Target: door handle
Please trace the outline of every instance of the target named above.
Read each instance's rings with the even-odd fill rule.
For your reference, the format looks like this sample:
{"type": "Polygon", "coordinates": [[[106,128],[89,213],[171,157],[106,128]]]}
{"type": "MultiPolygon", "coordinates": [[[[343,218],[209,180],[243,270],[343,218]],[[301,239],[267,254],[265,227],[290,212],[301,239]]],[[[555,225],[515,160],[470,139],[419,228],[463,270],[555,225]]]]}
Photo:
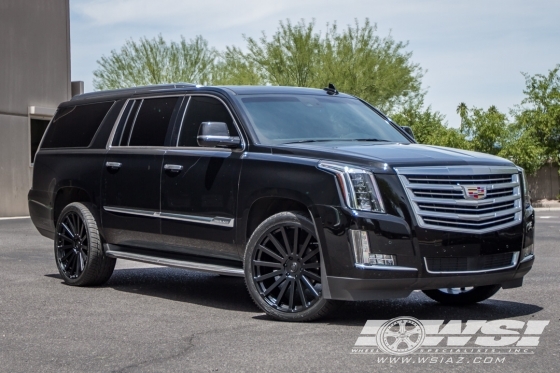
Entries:
{"type": "Polygon", "coordinates": [[[106,166],[107,168],[118,169],[122,166],[122,164],[118,162],[106,162],[106,166]]]}
{"type": "Polygon", "coordinates": [[[166,164],[164,165],[164,169],[169,171],[176,172],[180,172],[183,168],[183,166],[182,165],[166,164]]]}

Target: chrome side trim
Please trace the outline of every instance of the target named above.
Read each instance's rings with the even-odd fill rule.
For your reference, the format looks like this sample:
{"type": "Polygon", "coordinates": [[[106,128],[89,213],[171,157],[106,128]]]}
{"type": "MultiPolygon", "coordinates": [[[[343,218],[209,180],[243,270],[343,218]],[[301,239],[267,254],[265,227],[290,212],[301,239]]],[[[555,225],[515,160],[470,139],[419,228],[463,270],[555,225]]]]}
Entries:
{"type": "Polygon", "coordinates": [[[239,277],[244,277],[244,271],[241,269],[224,266],[186,261],[156,257],[119,251],[112,251],[105,245],[106,248],[105,255],[112,258],[117,258],[130,260],[153,264],[192,270],[206,272],[215,273],[239,277]]]}
{"type": "Polygon", "coordinates": [[[150,217],[159,217],[159,212],[126,208],[114,207],[105,206],[103,207],[105,211],[113,212],[126,214],[143,216],[150,217]]]}
{"type": "Polygon", "coordinates": [[[512,260],[510,265],[508,266],[496,268],[482,270],[470,271],[444,271],[438,272],[434,271],[430,271],[427,262],[426,257],[424,257],[424,264],[427,272],[431,274],[473,274],[490,272],[511,269],[516,267],[519,258],[520,252],[514,252],[512,256],[512,260]]]}
{"type": "Polygon", "coordinates": [[[159,218],[204,224],[228,227],[234,227],[235,219],[231,218],[217,216],[213,217],[209,217],[194,215],[187,215],[154,211],[125,208],[109,206],[105,206],[102,208],[106,211],[141,216],[159,218]]]}
{"type": "Polygon", "coordinates": [[[411,267],[393,266],[372,265],[356,264],[355,263],[355,268],[359,269],[368,270],[373,270],[394,271],[413,271],[417,272],[419,270],[416,268],[411,267]]]}
{"type": "Polygon", "coordinates": [[[190,222],[199,223],[229,227],[233,227],[235,219],[231,218],[221,217],[218,216],[214,217],[208,217],[192,215],[188,215],[169,213],[162,212],[160,215],[161,218],[190,222]]]}

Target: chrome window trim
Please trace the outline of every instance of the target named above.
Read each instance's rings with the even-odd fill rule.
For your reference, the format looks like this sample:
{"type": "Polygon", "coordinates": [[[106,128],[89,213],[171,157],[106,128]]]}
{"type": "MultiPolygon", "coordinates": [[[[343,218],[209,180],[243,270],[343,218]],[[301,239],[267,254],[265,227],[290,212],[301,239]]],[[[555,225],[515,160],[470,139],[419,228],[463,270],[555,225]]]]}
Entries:
{"type": "MultiPolygon", "coordinates": [[[[189,93],[185,94],[174,94],[168,95],[146,96],[141,96],[128,98],[122,108],[114,124],[107,143],[106,148],[107,150],[129,148],[141,149],[148,148],[171,149],[185,149],[212,150],[221,149],[223,148],[209,147],[181,147],[177,146],[179,139],[180,133],[185,115],[192,96],[202,96],[211,97],[217,99],[225,106],[233,121],[235,127],[241,140],[241,151],[245,151],[246,147],[246,143],[239,125],[236,120],[235,117],[226,103],[219,97],[215,95],[202,93],[189,93]],[[141,100],[155,98],[162,98],[164,97],[179,97],[188,98],[189,100],[181,118],[181,124],[179,132],[178,131],[177,141],[174,146],[140,147],[142,146],[112,146],[112,145],[117,128],[128,102],[132,100],[141,100]]],[[[223,149],[227,151],[232,152],[232,149],[223,149]]],[[[137,115],[140,109],[139,108],[136,114],[137,115]]],[[[132,134],[132,128],[130,133],[132,134]]]]}
{"type": "Polygon", "coordinates": [[[193,96],[185,96],[188,97],[188,100],[185,106],[182,117],[181,116],[181,121],[178,132],[177,133],[177,138],[175,143],[175,147],[178,147],[179,140],[183,126],[183,125],[187,111],[191,102],[191,97],[193,96]]]}
{"type": "MultiPolygon", "coordinates": [[[[113,146],[111,145],[114,139],[115,133],[119,123],[125,110],[127,106],[130,101],[141,101],[140,105],[136,113],[136,117],[137,116],[142,104],[143,100],[147,99],[151,99],[171,97],[184,97],[184,94],[171,94],[167,95],[143,96],[131,97],[126,99],[125,103],[122,108],[114,124],[108,140],[107,142],[106,149],[108,150],[112,148],[124,148],[129,146],[113,146]]],[[[131,134],[133,128],[131,128],[131,134]]]]}
{"type": "MultiPolygon", "coordinates": [[[[398,167],[394,168],[408,199],[419,227],[443,231],[480,234],[488,233],[520,224],[522,220],[522,212],[519,176],[515,177],[519,172],[516,166],[428,166],[426,167],[398,167]],[[417,197],[411,189],[417,189],[459,191],[464,192],[460,185],[442,184],[415,184],[409,182],[407,175],[443,175],[447,176],[478,175],[492,175],[512,175],[512,183],[486,184],[489,191],[502,188],[513,188],[513,195],[494,198],[490,197],[481,201],[471,200],[417,197]],[[435,212],[420,209],[419,204],[428,203],[455,206],[483,206],[511,201],[515,204],[512,208],[478,216],[464,214],[435,212]],[[510,214],[514,216],[512,221],[482,229],[476,228],[474,221],[484,222],[483,216],[487,220],[490,215],[496,218],[510,214]],[[431,219],[449,219],[464,220],[464,225],[472,225],[471,229],[437,225],[424,221],[424,218],[431,219]]],[[[478,184],[475,179],[468,184],[478,184]]]]}
{"type": "MultiPolygon", "coordinates": [[[[184,96],[190,98],[183,114],[183,118],[181,120],[181,124],[177,139],[176,146],[178,148],[188,148],[179,146],[178,145],[184,119],[191,101],[191,97],[209,97],[214,98],[221,102],[224,106],[228,112],[238,133],[238,136],[241,140],[241,151],[244,151],[246,147],[245,140],[243,136],[239,126],[232,112],[229,107],[224,100],[219,97],[215,95],[200,93],[191,93],[184,96]]],[[[199,148],[211,149],[215,149],[215,147],[201,147],[199,148]]]]}
{"type": "MultiPolygon", "coordinates": [[[[126,144],[126,146],[130,146],[129,145],[131,138],[136,122],[138,114],[140,111],[144,101],[144,99],[140,100],[138,101],[140,101],[133,120],[132,126],[130,130],[126,144]]],[[[120,140],[122,141],[122,134],[120,140]]],[[[128,117],[127,115],[127,119],[128,121],[128,117]]],[[[124,127],[123,130],[124,132],[124,127]]]]}
{"type": "Polygon", "coordinates": [[[105,211],[139,216],[159,218],[189,222],[228,227],[234,227],[235,219],[231,218],[217,216],[211,217],[196,215],[188,215],[145,210],[118,207],[114,206],[104,206],[103,208],[105,211]]]}
{"type": "Polygon", "coordinates": [[[127,99],[124,104],[117,118],[116,119],[108,139],[108,141],[106,145],[106,149],[108,150],[112,147],[111,145],[113,141],[116,130],[124,112],[130,101],[134,100],[132,99],[127,99]]]}
{"type": "Polygon", "coordinates": [[[431,274],[475,274],[505,270],[514,268],[517,266],[520,253],[518,250],[517,252],[513,252],[511,264],[507,266],[503,267],[487,269],[482,270],[466,271],[430,271],[427,263],[427,259],[428,258],[424,257],[424,264],[427,272],[431,274]]]}

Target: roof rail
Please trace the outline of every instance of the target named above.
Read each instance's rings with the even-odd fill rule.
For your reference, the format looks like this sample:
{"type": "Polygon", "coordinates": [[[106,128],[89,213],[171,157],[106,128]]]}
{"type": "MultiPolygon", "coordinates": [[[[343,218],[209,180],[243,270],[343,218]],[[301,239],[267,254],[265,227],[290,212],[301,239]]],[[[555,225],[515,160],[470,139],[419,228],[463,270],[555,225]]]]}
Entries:
{"type": "Polygon", "coordinates": [[[101,98],[105,96],[112,96],[121,94],[126,95],[132,95],[138,93],[142,93],[180,88],[196,87],[198,85],[191,83],[175,83],[171,84],[164,84],[144,86],[111,90],[96,91],[82,94],[74,96],[70,101],[76,101],[94,98],[101,98]]]}

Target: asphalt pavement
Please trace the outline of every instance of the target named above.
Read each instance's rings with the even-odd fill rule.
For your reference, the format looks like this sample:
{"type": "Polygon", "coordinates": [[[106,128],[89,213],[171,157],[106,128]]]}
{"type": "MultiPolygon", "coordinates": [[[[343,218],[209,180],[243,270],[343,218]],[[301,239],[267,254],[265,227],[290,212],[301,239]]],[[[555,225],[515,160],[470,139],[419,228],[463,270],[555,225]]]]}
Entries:
{"type": "MultiPolygon", "coordinates": [[[[405,299],[351,303],[342,303],[336,312],[327,319],[305,324],[277,322],[264,315],[252,302],[241,279],[154,266],[120,260],[110,281],[102,287],[80,288],[64,285],[54,263],[52,241],[39,235],[29,219],[0,220],[0,372],[379,372],[559,372],[560,336],[560,211],[538,211],[536,227],[536,262],[521,288],[500,291],[490,300],[469,307],[450,307],[437,304],[418,291],[405,299]],[[355,348],[367,320],[387,320],[400,316],[409,316],[421,320],[462,320],[463,329],[469,320],[507,320],[495,340],[508,336],[516,338],[529,321],[550,321],[541,333],[532,336],[532,347],[508,352],[503,348],[492,351],[473,350],[437,351],[407,355],[412,361],[355,348]]],[[[474,337],[467,346],[474,347],[474,337]]]]}

